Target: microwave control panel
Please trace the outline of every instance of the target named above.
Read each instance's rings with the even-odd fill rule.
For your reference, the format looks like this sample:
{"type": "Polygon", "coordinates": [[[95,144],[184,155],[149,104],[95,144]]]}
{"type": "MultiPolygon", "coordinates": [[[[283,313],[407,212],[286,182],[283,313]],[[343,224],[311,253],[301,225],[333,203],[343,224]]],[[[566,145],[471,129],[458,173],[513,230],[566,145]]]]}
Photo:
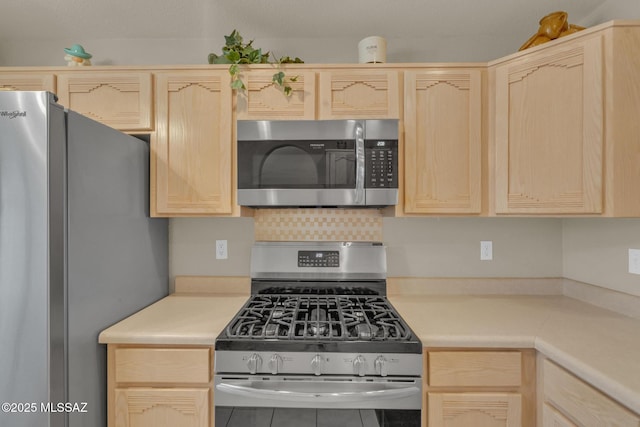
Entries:
{"type": "Polygon", "coordinates": [[[398,173],[397,169],[398,161],[398,140],[380,140],[374,139],[365,141],[365,188],[398,188],[398,173]]]}

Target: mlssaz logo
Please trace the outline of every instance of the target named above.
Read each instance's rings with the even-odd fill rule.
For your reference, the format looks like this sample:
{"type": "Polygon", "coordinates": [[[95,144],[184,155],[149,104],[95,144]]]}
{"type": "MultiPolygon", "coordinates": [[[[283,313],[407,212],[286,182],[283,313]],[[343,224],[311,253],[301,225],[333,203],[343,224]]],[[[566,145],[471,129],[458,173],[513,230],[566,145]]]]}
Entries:
{"type": "Polygon", "coordinates": [[[24,111],[14,110],[16,111],[0,111],[0,117],[4,118],[13,119],[17,118],[18,117],[26,117],[28,112],[24,111]]]}

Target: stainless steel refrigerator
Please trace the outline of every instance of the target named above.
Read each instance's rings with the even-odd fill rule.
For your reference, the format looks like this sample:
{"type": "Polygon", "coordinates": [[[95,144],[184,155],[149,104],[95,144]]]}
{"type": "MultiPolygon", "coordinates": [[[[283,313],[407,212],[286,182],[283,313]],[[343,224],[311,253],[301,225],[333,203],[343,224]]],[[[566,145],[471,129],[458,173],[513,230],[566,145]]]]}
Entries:
{"type": "Polygon", "coordinates": [[[15,427],[106,426],[106,349],[96,342],[100,331],[166,295],[168,291],[168,225],[166,220],[149,218],[149,148],[147,143],[65,109],[55,102],[55,96],[46,92],[0,92],[0,404],[0,426],[15,427]]]}

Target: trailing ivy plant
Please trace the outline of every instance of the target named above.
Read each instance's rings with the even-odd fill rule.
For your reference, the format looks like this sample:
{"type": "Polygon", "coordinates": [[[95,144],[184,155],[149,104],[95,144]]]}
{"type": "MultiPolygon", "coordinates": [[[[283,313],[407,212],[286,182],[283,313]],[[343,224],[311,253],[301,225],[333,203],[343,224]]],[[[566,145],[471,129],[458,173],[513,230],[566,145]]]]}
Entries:
{"type": "MultiPolygon", "coordinates": [[[[263,53],[261,48],[256,48],[252,47],[253,39],[247,43],[243,43],[243,38],[238,31],[234,29],[232,33],[225,37],[225,46],[222,47],[222,54],[218,55],[214,53],[210,53],[207,61],[211,64],[230,64],[229,71],[232,79],[231,84],[232,89],[237,90],[245,90],[246,87],[240,76],[239,64],[260,64],[273,63],[277,64],[294,63],[304,63],[298,56],[292,59],[288,56],[282,57],[272,62],[270,59],[271,53],[267,52],[263,53]]],[[[290,77],[286,77],[284,72],[280,70],[273,75],[272,81],[281,88],[286,95],[290,96],[292,92],[292,87],[287,83],[297,81],[298,76],[290,77]]]]}

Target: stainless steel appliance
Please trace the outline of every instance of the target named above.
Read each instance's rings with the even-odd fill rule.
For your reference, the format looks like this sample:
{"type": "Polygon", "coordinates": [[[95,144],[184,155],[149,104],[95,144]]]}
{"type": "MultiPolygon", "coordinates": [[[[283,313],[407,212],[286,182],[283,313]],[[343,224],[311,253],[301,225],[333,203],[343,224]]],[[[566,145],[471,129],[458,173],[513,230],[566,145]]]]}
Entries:
{"type": "Polygon", "coordinates": [[[167,220],[148,218],[149,147],[147,143],[64,109],[55,102],[54,95],[44,92],[0,92],[0,400],[4,405],[0,417],[0,425],[15,427],[106,426],[106,349],[97,342],[98,332],[168,293],[167,259],[168,255],[167,220]]]}
{"type": "Polygon", "coordinates": [[[301,427],[334,426],[351,427],[419,427],[421,418],[422,382],[422,344],[386,298],[386,250],[381,243],[329,243],[307,242],[295,243],[257,242],[253,248],[251,261],[252,295],[215,341],[215,425],[234,427],[246,426],[301,427]]]}
{"type": "Polygon", "coordinates": [[[396,205],[398,196],[398,120],[342,120],[308,121],[291,120],[287,121],[238,121],[237,128],[238,152],[238,201],[240,205],[259,207],[294,206],[377,206],[396,205]]]}

